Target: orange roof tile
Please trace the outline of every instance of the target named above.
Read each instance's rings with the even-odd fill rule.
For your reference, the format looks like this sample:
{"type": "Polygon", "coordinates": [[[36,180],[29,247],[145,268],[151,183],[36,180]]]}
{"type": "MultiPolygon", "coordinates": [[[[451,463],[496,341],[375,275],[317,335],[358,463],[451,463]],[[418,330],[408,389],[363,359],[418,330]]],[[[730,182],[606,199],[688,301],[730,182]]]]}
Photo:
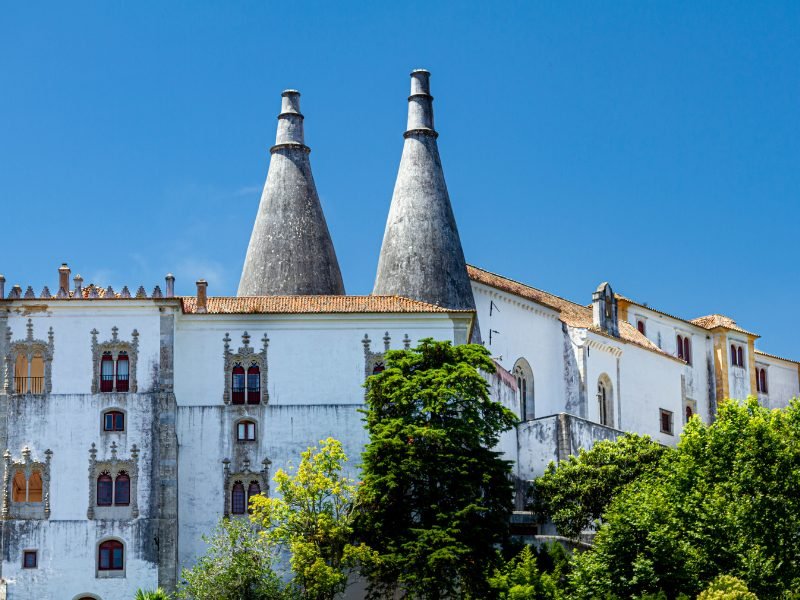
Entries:
{"type": "Polygon", "coordinates": [[[756,349],[755,354],[775,359],[796,364],[800,364],[800,361],[795,360],[779,356],[765,352],[756,349]]]}
{"type": "MultiPolygon", "coordinates": [[[[475,313],[471,310],[454,310],[399,296],[354,296],[332,295],[309,295],[305,296],[264,296],[242,297],[208,297],[207,302],[207,314],[288,314],[321,313],[475,313]]],[[[197,298],[185,295],[181,300],[184,313],[197,314],[197,298]]]]}
{"type": "MultiPolygon", "coordinates": [[[[469,275],[472,280],[527,299],[559,311],[561,321],[572,327],[587,329],[606,336],[593,322],[592,309],[538,289],[468,264],[467,268],[469,275]]],[[[674,359],[670,354],[666,353],[629,323],[619,320],[620,339],[674,359]]]]}
{"type": "Polygon", "coordinates": [[[692,319],[690,322],[704,328],[709,330],[721,327],[746,334],[751,336],[760,337],[756,334],[739,327],[735,321],[729,317],[719,314],[714,314],[692,319]]]}

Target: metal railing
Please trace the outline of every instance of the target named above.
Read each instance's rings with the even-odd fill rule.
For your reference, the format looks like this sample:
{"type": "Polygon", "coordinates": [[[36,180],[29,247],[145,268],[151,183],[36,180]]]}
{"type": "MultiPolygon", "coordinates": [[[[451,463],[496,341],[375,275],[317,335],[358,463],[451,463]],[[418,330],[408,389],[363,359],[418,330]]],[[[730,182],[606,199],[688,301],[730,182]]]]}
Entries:
{"type": "Polygon", "coordinates": [[[14,392],[17,394],[44,394],[44,377],[14,377],[14,392]]]}

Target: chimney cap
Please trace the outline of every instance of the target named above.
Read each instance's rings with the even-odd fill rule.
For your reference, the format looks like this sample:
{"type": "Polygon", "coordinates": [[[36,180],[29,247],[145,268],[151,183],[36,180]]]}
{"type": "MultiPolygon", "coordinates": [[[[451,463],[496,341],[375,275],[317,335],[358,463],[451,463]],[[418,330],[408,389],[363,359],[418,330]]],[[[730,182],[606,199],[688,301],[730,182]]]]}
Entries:
{"type": "Polygon", "coordinates": [[[430,71],[426,69],[418,68],[420,69],[415,69],[411,71],[410,75],[414,76],[412,75],[419,73],[430,75],[430,71]]]}
{"type": "Polygon", "coordinates": [[[291,95],[295,95],[299,96],[302,94],[296,89],[285,89],[281,94],[282,97],[290,96],[291,95]]]}
{"type": "Polygon", "coordinates": [[[165,279],[169,279],[174,280],[175,278],[175,277],[171,272],[166,274],[165,279]]]}

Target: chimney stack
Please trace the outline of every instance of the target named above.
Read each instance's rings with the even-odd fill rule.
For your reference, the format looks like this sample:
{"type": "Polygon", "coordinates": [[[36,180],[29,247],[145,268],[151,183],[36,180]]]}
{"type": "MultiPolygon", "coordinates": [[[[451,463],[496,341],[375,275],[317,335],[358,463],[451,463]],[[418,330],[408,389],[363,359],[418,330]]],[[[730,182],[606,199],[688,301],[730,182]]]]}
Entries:
{"type": "Polygon", "coordinates": [[[168,273],[165,278],[166,286],[166,298],[170,298],[174,297],[174,287],[175,277],[172,273],[168,273]]]}
{"type": "Polygon", "coordinates": [[[197,288],[196,307],[197,305],[196,312],[199,313],[207,313],[207,288],[208,284],[206,280],[201,279],[196,282],[197,288]]]}
{"type": "Polygon", "coordinates": [[[617,300],[609,283],[605,282],[600,284],[592,296],[593,320],[593,325],[609,335],[615,337],[619,337],[618,319],[618,305],[617,300]]]}
{"type": "Polygon", "coordinates": [[[74,297],[79,299],[82,298],[82,289],[83,279],[80,274],[76,274],[73,279],[74,285],[74,297]]]}
{"type": "Polygon", "coordinates": [[[5,284],[6,280],[4,276],[0,273],[0,299],[3,299],[5,296],[5,284]]]}
{"type": "Polygon", "coordinates": [[[59,274],[59,290],[58,294],[61,295],[61,291],[62,289],[64,294],[68,294],[70,288],[69,283],[69,279],[71,271],[67,264],[68,263],[62,263],[61,267],[58,268],[59,274]]]}
{"type": "MultiPolygon", "coordinates": [[[[402,154],[386,225],[373,295],[399,295],[453,309],[475,309],[475,302],[456,223],[446,184],[437,143],[429,81],[430,73],[425,70],[414,70],[411,74],[411,93],[408,99],[408,117],[402,154]]],[[[477,321],[473,330],[472,341],[479,342],[480,336],[477,321]]]]}

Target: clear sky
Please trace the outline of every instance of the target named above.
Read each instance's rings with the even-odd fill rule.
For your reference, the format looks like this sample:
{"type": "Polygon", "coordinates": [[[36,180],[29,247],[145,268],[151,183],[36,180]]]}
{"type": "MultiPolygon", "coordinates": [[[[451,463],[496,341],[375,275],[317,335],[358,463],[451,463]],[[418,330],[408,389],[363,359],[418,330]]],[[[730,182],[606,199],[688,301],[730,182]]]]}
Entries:
{"type": "Polygon", "coordinates": [[[800,83],[800,2],[636,2],[527,2],[523,3],[343,2],[3,2],[0,6],[0,269],[10,284],[56,287],[58,265],[64,260],[91,282],[150,289],[172,270],[180,293],[193,293],[195,279],[208,278],[210,295],[234,295],[266,173],[283,88],[299,88],[314,174],[349,294],[370,293],[403,141],[410,69],[430,69],[441,155],[467,261],[585,304],[600,281],[609,280],[618,292],[667,312],[688,318],[721,311],[762,336],[761,349],[799,359],[800,83]]]}

